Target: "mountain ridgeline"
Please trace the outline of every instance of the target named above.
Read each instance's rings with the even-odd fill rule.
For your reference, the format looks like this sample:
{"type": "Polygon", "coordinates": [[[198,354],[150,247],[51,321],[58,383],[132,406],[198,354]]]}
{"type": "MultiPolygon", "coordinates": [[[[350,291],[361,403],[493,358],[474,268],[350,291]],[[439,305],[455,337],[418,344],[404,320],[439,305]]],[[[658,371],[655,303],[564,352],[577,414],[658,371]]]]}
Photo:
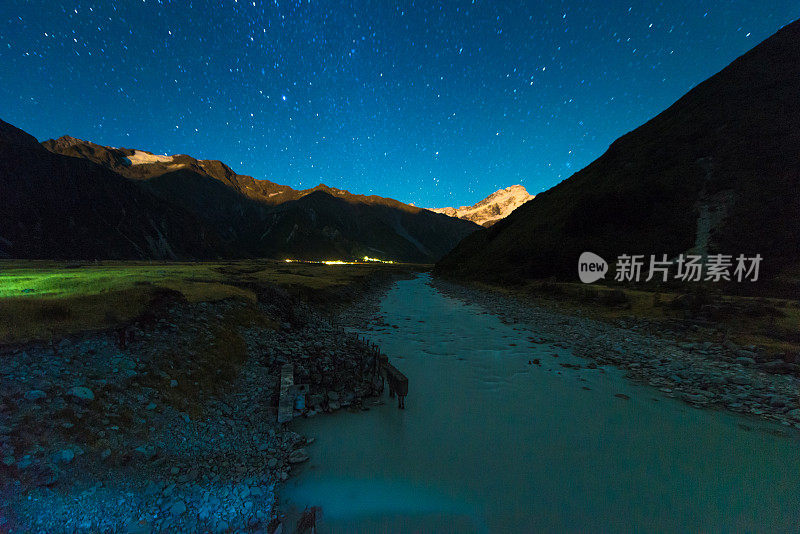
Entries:
{"type": "Polygon", "coordinates": [[[528,279],[554,277],[576,281],[578,256],[584,251],[592,251],[612,262],[619,254],[667,254],[671,257],[683,252],[762,255],[762,277],[794,276],[800,259],[800,51],[800,20],[787,26],[694,89],[652,120],[615,141],[600,158],[548,191],[540,194],[491,227],[469,236],[435,266],[438,273],[458,277],[512,283],[528,279]]]}
{"type": "Polygon", "coordinates": [[[440,215],[387,198],[359,195],[321,185],[309,190],[300,190],[238,174],[218,160],[198,160],[187,155],[160,156],[139,150],[107,147],[66,136],[39,144],[32,136],[0,120],[0,182],[5,200],[0,208],[0,257],[64,259],[199,259],[257,257],[308,259],[352,259],[367,256],[410,262],[434,262],[467,235],[480,227],[472,223],[440,215]]]}
{"type": "Polygon", "coordinates": [[[512,213],[515,209],[533,198],[522,185],[513,185],[504,189],[500,189],[472,206],[464,206],[457,208],[450,207],[442,208],[428,208],[434,212],[471,221],[487,228],[512,213]]]}

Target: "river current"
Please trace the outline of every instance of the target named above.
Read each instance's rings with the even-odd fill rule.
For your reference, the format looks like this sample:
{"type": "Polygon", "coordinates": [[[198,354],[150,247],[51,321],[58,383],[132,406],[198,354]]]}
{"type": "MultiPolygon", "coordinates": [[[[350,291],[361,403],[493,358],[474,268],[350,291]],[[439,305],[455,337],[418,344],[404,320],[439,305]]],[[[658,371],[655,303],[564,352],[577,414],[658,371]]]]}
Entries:
{"type": "Polygon", "coordinates": [[[361,331],[388,355],[391,362],[408,376],[410,385],[405,411],[384,394],[385,404],[360,413],[341,412],[294,422],[296,430],[317,440],[308,448],[311,458],[282,488],[281,506],[288,511],[321,506],[320,532],[579,532],[800,531],[800,443],[796,437],[777,436],[763,430],[769,426],[725,412],[696,409],[624,379],[617,368],[569,369],[559,364],[583,362],[564,348],[532,342],[536,326],[506,324],[489,310],[442,295],[424,277],[398,282],[380,304],[385,324],[361,331]],[[537,357],[542,365],[528,363],[537,357]]]}

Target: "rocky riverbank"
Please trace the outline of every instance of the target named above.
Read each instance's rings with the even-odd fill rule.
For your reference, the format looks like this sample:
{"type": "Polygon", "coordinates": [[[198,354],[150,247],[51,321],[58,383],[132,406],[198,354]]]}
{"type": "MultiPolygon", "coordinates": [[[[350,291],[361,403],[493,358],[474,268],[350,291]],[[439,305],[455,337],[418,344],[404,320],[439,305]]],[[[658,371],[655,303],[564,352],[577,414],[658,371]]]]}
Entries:
{"type": "Polygon", "coordinates": [[[315,309],[275,287],[260,294],[258,304],[237,300],[193,304],[177,301],[161,302],[148,316],[121,330],[1,349],[0,379],[0,532],[272,532],[279,522],[275,502],[276,485],[289,477],[293,465],[307,460],[306,440],[275,420],[281,365],[294,363],[295,382],[310,385],[304,416],[344,408],[359,409],[363,400],[376,393],[376,385],[364,371],[368,348],[354,336],[346,335],[315,309]]]}
{"type": "MultiPolygon", "coordinates": [[[[539,334],[530,341],[569,348],[577,355],[587,359],[585,366],[612,365],[624,369],[630,379],[655,387],[666,396],[678,398],[693,406],[728,410],[778,423],[789,429],[800,429],[800,380],[792,367],[781,361],[770,361],[758,347],[739,347],[729,342],[722,344],[709,341],[688,341],[684,333],[648,322],[629,319],[612,324],[578,316],[564,314],[489,290],[473,288],[436,278],[431,282],[435,288],[448,296],[480,305],[488,311],[500,315],[505,321],[527,323],[539,334]]],[[[694,332],[694,337],[702,337],[702,332],[694,332]]]]}

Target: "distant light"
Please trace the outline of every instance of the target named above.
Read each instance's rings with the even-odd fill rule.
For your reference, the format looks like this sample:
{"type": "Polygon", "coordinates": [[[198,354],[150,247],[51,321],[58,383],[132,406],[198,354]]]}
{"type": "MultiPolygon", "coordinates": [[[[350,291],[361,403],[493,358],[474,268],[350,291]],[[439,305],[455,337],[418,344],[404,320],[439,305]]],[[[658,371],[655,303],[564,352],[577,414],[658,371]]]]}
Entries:
{"type": "Polygon", "coordinates": [[[372,262],[377,263],[392,264],[396,262],[389,260],[383,260],[366,256],[364,256],[362,261],[327,260],[306,260],[286,259],[282,260],[287,263],[304,263],[313,264],[336,265],[354,265],[372,262]]]}
{"type": "Polygon", "coordinates": [[[286,101],[287,99],[288,98],[284,95],[281,96],[281,97],[283,101],[286,101]]]}

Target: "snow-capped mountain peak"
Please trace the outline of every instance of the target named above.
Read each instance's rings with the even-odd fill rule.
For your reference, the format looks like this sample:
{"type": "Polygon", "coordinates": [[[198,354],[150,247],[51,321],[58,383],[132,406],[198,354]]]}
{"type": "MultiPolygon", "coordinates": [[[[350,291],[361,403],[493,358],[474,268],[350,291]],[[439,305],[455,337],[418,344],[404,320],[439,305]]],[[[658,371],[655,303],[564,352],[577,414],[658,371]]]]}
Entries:
{"type": "Polygon", "coordinates": [[[504,189],[500,189],[472,206],[437,208],[430,209],[430,211],[468,220],[486,227],[490,226],[499,220],[506,217],[518,207],[533,198],[522,185],[513,185],[504,189]]]}

